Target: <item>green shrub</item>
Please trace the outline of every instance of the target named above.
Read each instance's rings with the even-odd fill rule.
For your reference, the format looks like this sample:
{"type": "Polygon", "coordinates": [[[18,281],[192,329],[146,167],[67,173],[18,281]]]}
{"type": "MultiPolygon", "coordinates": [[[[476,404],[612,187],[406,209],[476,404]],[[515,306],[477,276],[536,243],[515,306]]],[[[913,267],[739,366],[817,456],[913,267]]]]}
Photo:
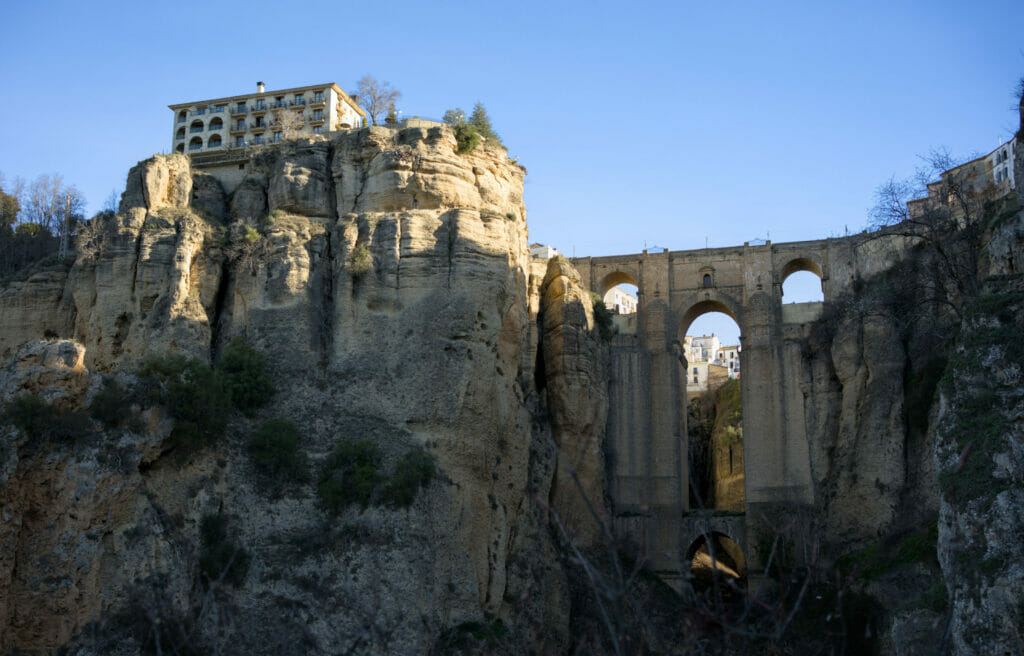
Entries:
{"type": "Polygon", "coordinates": [[[131,399],[129,391],[115,379],[106,379],[103,387],[95,396],[90,407],[90,415],[95,419],[101,422],[106,428],[111,429],[121,426],[131,415],[130,403],[131,399]]]}
{"type": "Polygon", "coordinates": [[[88,416],[81,412],[59,410],[36,395],[27,394],[15,398],[6,404],[0,416],[0,422],[15,426],[33,440],[53,439],[59,442],[73,442],[93,432],[88,416]]]}
{"type": "Polygon", "coordinates": [[[140,384],[143,400],[164,406],[175,421],[171,436],[176,446],[184,447],[186,455],[220,438],[224,434],[231,406],[230,397],[225,389],[221,375],[197,359],[178,355],[170,355],[148,359],[140,372],[140,384]]]}
{"type": "Polygon", "coordinates": [[[254,463],[258,470],[278,481],[285,480],[300,481],[305,479],[307,470],[306,455],[299,450],[300,434],[298,427],[292,422],[282,418],[275,418],[264,422],[249,443],[249,450],[254,463]]]}
{"type": "Polygon", "coordinates": [[[235,337],[227,346],[217,368],[223,373],[224,386],[234,406],[248,415],[265,404],[270,398],[274,390],[273,379],[268,369],[264,355],[247,344],[243,338],[235,337]]]}
{"type": "Polygon", "coordinates": [[[254,244],[259,240],[261,236],[258,230],[254,226],[245,225],[242,238],[246,244],[254,244]]]}
{"type": "Polygon", "coordinates": [[[329,513],[337,514],[352,504],[357,503],[364,509],[373,501],[378,486],[383,482],[384,478],[380,471],[380,453],[376,443],[366,440],[344,441],[328,456],[318,475],[317,490],[322,505],[329,513]]]}
{"type": "Polygon", "coordinates": [[[407,507],[411,505],[419,489],[428,485],[434,477],[436,469],[434,457],[421,447],[405,453],[398,461],[394,473],[384,488],[382,495],[382,500],[386,505],[394,507],[407,507]]]}
{"type": "Polygon", "coordinates": [[[371,270],[373,263],[373,259],[368,247],[363,242],[354,246],[351,253],[350,271],[353,276],[360,276],[371,270]]]}
{"type": "Polygon", "coordinates": [[[477,130],[474,126],[467,124],[456,125],[454,129],[457,145],[457,152],[460,154],[465,154],[470,152],[477,148],[481,142],[481,138],[477,130]]]}
{"type": "Polygon", "coordinates": [[[201,519],[200,532],[202,547],[199,560],[199,570],[203,587],[208,588],[214,581],[223,580],[237,587],[244,581],[250,562],[250,556],[248,552],[228,539],[225,518],[221,513],[205,514],[201,519]]]}
{"type": "Polygon", "coordinates": [[[595,324],[601,338],[606,341],[610,340],[615,334],[615,327],[613,321],[613,312],[609,310],[598,294],[592,293],[591,298],[595,324]]]}

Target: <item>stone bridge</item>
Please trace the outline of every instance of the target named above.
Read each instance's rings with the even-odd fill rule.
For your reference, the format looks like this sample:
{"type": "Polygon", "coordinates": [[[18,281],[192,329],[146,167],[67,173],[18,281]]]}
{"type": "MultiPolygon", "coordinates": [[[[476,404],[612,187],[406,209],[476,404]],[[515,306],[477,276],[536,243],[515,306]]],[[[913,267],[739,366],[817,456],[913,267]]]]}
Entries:
{"type": "Polygon", "coordinates": [[[586,287],[603,295],[612,287],[625,283],[637,285],[639,298],[634,334],[620,334],[612,338],[607,433],[610,491],[619,532],[645,551],[653,568],[670,577],[691,553],[695,540],[709,531],[727,534],[742,547],[752,572],[756,572],[765,554],[755,552],[758,509],[801,508],[814,503],[805,413],[804,397],[795,368],[804,366],[810,323],[821,317],[825,306],[859,279],[885,269],[905,246],[898,237],[864,233],[850,237],[811,241],[680,251],[643,252],[638,254],[571,259],[586,287]],[[746,519],[730,520],[712,528],[705,513],[690,512],[687,455],[686,363],[681,346],[688,329],[697,316],[718,311],[733,317],[740,329],[746,519]],[[782,287],[787,277],[797,271],[811,271],[821,279],[825,303],[783,304],[782,287]]]}

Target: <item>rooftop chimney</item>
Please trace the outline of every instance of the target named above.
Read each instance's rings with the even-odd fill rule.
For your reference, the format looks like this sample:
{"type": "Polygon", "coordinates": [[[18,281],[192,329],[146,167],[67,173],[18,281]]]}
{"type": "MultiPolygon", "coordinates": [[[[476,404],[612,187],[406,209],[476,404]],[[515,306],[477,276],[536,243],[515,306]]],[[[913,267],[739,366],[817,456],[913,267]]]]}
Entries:
{"type": "Polygon", "coordinates": [[[257,93],[264,93],[265,89],[265,87],[264,82],[258,80],[257,85],[257,93]]]}

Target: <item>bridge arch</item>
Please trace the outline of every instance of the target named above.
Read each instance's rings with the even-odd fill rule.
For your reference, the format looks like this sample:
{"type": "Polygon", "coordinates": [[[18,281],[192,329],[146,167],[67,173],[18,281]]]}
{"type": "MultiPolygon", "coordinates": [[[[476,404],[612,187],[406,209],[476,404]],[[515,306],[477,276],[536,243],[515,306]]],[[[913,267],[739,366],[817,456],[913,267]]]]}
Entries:
{"type": "Polygon", "coordinates": [[[618,269],[607,274],[601,279],[597,290],[603,298],[612,288],[622,284],[628,284],[638,286],[637,278],[634,272],[629,271],[622,269],[618,269]]]}
{"type": "Polygon", "coordinates": [[[677,305],[675,313],[679,337],[685,336],[693,321],[702,315],[711,312],[720,312],[732,318],[740,328],[741,335],[744,331],[743,314],[742,304],[727,294],[714,290],[706,290],[690,296],[677,305]]]}

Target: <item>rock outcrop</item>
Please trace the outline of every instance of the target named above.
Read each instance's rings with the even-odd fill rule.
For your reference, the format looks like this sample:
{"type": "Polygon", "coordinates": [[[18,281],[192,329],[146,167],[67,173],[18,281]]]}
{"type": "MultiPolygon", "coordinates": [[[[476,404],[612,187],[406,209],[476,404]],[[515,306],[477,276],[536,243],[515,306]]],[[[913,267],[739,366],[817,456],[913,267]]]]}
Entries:
{"type": "MultiPolygon", "coordinates": [[[[87,653],[102,651],[100,636],[125,636],[131,622],[194,623],[195,644],[257,653],[426,652],[444,629],[492,616],[505,622],[519,639],[548,654],[568,646],[566,586],[547,525],[545,506],[554,477],[555,455],[545,430],[527,408],[541,405],[533,386],[528,249],[522,197],[523,171],[500,150],[482,149],[460,156],[450,129],[436,128],[372,128],[290,144],[254,155],[238,188],[228,198],[212,176],[191,170],[185,156],[157,156],[132,169],[118,214],[108,216],[69,274],[5,289],[6,307],[26,309],[0,330],[9,349],[54,323],[54,333],[77,342],[37,343],[11,366],[21,372],[39,359],[36,389],[73,371],[78,398],[115,372],[132,372],[151,355],[180,352],[212,363],[227,340],[240,335],[268,357],[278,389],[272,404],[254,419],[236,419],[226,441],[183,462],[174,459],[167,421],[147,413],[128,429],[106,432],[101,444],[59,445],[32,454],[13,445],[0,492],[5,514],[0,575],[0,649],[53,650],[71,640],[87,653]],[[246,456],[245,443],[259,419],[286,416],[301,427],[304,451],[316,466],[342,440],[369,439],[379,444],[387,467],[412,446],[422,445],[435,457],[440,474],[407,511],[376,507],[326,517],[309,485],[268,497],[246,456]],[[222,587],[214,600],[196,582],[200,518],[220,512],[232,536],[253,555],[249,575],[240,589],[222,587]],[[53,367],[52,349],[77,355],[76,362],[53,367]],[[226,624],[210,623],[210,604],[226,624]]],[[[2,389],[17,388],[12,368],[2,389]]]]}

